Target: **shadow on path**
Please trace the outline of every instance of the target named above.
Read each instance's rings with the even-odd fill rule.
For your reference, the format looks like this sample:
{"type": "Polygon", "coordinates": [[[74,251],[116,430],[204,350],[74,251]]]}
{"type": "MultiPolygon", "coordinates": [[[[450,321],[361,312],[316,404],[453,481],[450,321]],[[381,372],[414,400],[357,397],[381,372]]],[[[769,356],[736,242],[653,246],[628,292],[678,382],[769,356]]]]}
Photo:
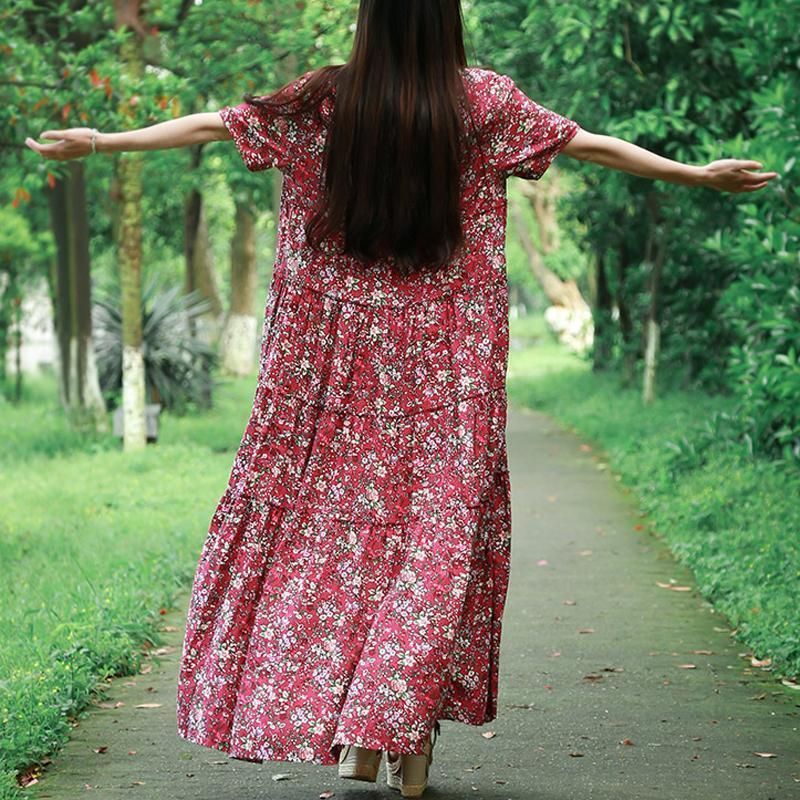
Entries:
{"type": "MultiPolygon", "coordinates": [[[[641,527],[637,508],[585,445],[546,416],[510,407],[507,425],[512,488],[513,568],[504,624],[498,720],[480,729],[445,720],[435,756],[427,800],[478,798],[507,800],[789,800],[800,797],[800,696],[747,664],[726,623],[696,592],[690,571],[675,561],[663,543],[641,527]],[[657,584],[673,582],[692,591],[672,591],[657,584]]],[[[185,615],[185,604],[165,617],[171,651],[153,659],[150,673],[114,680],[102,707],[91,708],[30,795],[58,800],[87,797],[186,800],[255,800],[259,798],[313,798],[332,790],[336,800],[366,800],[399,796],[380,783],[373,785],[340,781],[334,767],[268,762],[261,765],[229,760],[225,754],[179,740],[175,730],[175,683],[185,615]]]]}

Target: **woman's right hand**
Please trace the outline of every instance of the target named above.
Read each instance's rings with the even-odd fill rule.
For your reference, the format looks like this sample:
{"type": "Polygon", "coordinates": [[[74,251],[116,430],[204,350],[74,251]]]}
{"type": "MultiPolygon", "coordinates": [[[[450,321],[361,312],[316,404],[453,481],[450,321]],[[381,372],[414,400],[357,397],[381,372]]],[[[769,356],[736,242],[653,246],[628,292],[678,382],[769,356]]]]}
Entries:
{"type": "Polygon", "coordinates": [[[764,166],[760,162],[728,158],[713,161],[704,167],[704,176],[702,185],[723,192],[739,193],[755,191],[766,186],[768,182],[777,176],[778,172],[755,172],[750,170],[760,169],[764,166]]]}

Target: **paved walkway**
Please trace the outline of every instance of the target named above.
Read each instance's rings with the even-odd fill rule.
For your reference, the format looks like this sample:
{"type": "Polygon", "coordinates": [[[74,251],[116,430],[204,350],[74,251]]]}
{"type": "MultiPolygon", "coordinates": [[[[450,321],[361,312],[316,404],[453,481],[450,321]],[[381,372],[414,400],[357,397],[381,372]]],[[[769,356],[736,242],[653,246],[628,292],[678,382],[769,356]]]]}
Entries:
{"type": "MultiPolygon", "coordinates": [[[[511,408],[508,427],[513,506],[513,569],[504,626],[499,719],[481,729],[444,721],[427,797],[433,800],[472,798],[507,800],[787,800],[800,797],[800,697],[742,658],[743,647],[729,637],[729,626],[694,591],[675,591],[658,585],[693,586],[692,576],[646,528],[634,505],[590,449],[545,416],[511,408]]],[[[38,784],[27,791],[33,796],[63,800],[90,797],[147,800],[254,800],[258,798],[315,798],[331,790],[337,800],[368,800],[399,796],[383,786],[339,781],[335,767],[281,763],[252,764],[228,760],[224,754],[179,740],[174,731],[175,679],[186,605],[164,618],[172,651],[152,661],[150,673],[115,680],[103,708],[91,708],[38,784]]]]}

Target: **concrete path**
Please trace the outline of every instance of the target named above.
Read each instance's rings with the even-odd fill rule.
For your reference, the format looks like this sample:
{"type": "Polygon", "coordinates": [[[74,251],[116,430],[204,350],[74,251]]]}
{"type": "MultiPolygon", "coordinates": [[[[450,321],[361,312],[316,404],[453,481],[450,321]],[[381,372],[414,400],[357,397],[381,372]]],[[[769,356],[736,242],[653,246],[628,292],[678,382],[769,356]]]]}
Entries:
{"type": "MultiPolygon", "coordinates": [[[[634,504],[591,449],[543,415],[510,408],[508,430],[513,506],[513,569],[504,626],[498,720],[481,729],[444,721],[427,799],[570,800],[788,800],[800,797],[800,695],[753,666],[729,635],[729,625],[695,592],[691,575],[647,529],[634,504]],[[658,584],[693,587],[691,591],[670,590],[658,584]]],[[[315,798],[331,790],[337,800],[368,800],[398,796],[384,786],[341,781],[333,767],[270,762],[260,765],[228,760],[224,754],[181,741],[174,731],[175,680],[186,605],[164,618],[172,651],[153,659],[150,673],[115,680],[102,708],[92,708],[74,731],[73,737],[29,795],[57,800],[134,798],[141,800],[253,800],[257,798],[315,798]]]]}

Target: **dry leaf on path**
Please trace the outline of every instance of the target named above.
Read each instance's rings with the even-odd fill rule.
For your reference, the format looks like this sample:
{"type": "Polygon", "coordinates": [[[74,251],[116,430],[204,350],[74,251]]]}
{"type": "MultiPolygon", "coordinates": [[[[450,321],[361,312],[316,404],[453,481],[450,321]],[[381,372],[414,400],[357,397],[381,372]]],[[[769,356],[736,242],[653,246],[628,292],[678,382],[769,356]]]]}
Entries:
{"type": "Polygon", "coordinates": [[[772,661],[771,656],[764,659],[758,659],[754,657],[750,660],[751,666],[758,667],[763,667],[771,665],[772,661]]]}
{"type": "Polygon", "coordinates": [[[144,704],[139,704],[134,707],[137,708],[144,708],[148,709],[161,707],[163,705],[160,703],[142,703],[144,704]]]}
{"type": "Polygon", "coordinates": [[[574,757],[583,757],[584,754],[580,752],[578,752],[572,751],[574,752],[569,752],[569,756],[574,757]]]}
{"type": "Polygon", "coordinates": [[[695,669],[697,665],[693,664],[681,664],[676,666],[678,666],[678,668],[685,669],[695,669]]]}
{"type": "Polygon", "coordinates": [[[703,649],[697,649],[690,651],[694,654],[711,655],[712,655],[714,651],[703,649]]]}
{"type": "Polygon", "coordinates": [[[573,606],[577,604],[575,600],[573,600],[566,599],[561,602],[565,605],[573,606]]]}
{"type": "Polygon", "coordinates": [[[594,633],[596,629],[592,628],[582,628],[577,631],[580,634],[587,634],[594,633]]]}
{"type": "Polygon", "coordinates": [[[621,744],[629,746],[634,746],[634,742],[630,739],[626,738],[622,740],[621,739],[620,744],[621,744]]]}
{"type": "Polygon", "coordinates": [[[272,780],[278,782],[276,781],[290,780],[294,775],[287,773],[278,773],[271,776],[272,780]]]}
{"type": "Polygon", "coordinates": [[[483,738],[490,739],[495,737],[497,732],[493,731],[486,731],[481,734],[483,738]]]}
{"type": "Polygon", "coordinates": [[[107,752],[108,748],[108,746],[100,746],[92,749],[96,753],[102,754],[107,752]]]}
{"type": "Polygon", "coordinates": [[[776,758],[777,754],[773,753],[763,752],[754,752],[754,754],[760,757],[767,758],[776,758]]]}
{"type": "Polygon", "coordinates": [[[537,561],[537,566],[544,566],[548,564],[548,563],[547,559],[539,559],[541,560],[537,561]]]}
{"type": "Polygon", "coordinates": [[[329,798],[333,797],[335,793],[330,790],[329,790],[322,792],[319,796],[320,800],[329,800],[329,798]]]}

